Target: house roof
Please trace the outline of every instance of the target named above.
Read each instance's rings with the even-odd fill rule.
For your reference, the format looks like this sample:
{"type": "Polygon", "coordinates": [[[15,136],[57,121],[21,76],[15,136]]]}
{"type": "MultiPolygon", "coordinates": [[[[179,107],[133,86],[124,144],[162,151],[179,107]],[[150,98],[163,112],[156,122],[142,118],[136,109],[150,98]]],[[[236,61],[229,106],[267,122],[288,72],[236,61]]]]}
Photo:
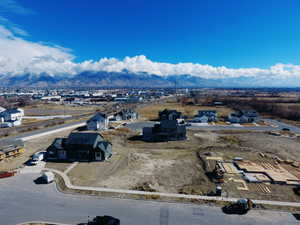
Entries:
{"type": "Polygon", "coordinates": [[[165,109],[164,110],[159,112],[159,115],[167,114],[168,115],[172,113],[181,114],[181,112],[176,111],[178,110],[173,110],[165,109]]]}
{"type": "Polygon", "coordinates": [[[111,148],[108,147],[112,145],[110,142],[106,141],[102,141],[98,143],[97,147],[103,151],[107,153],[111,153],[111,148]]]}
{"type": "Polygon", "coordinates": [[[199,110],[198,113],[216,113],[216,110],[199,110]]]}
{"type": "Polygon", "coordinates": [[[255,117],[259,116],[258,112],[252,109],[240,109],[236,111],[232,113],[231,112],[231,116],[238,117],[246,116],[247,117],[255,117]]]}
{"type": "Polygon", "coordinates": [[[0,112],[2,112],[6,110],[5,108],[0,106],[0,112]]]}
{"type": "Polygon", "coordinates": [[[95,115],[90,118],[87,122],[93,121],[97,120],[101,118],[107,118],[107,115],[103,113],[99,112],[98,111],[95,115]]]}
{"type": "Polygon", "coordinates": [[[95,143],[95,142],[99,136],[103,139],[103,136],[98,133],[92,132],[75,132],[70,134],[67,140],[67,144],[76,145],[94,145],[95,143]]]}
{"type": "Polygon", "coordinates": [[[7,109],[5,112],[13,114],[11,113],[21,113],[21,111],[19,109],[15,108],[13,109],[7,109]]]}
{"type": "Polygon", "coordinates": [[[122,109],[122,110],[114,114],[115,116],[120,115],[132,114],[136,112],[135,111],[131,109],[122,109]]]}
{"type": "Polygon", "coordinates": [[[54,147],[57,149],[63,149],[64,147],[64,143],[65,143],[67,139],[65,138],[56,138],[53,143],[54,147]]]}
{"type": "Polygon", "coordinates": [[[159,112],[164,113],[170,113],[175,112],[180,113],[176,110],[165,109],[159,112]]]}

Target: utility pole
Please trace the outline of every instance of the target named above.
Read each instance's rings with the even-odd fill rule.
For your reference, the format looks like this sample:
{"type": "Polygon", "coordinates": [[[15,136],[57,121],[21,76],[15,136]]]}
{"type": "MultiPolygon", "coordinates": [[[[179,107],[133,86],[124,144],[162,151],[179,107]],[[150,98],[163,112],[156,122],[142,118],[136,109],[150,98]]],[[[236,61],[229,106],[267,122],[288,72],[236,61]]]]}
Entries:
{"type": "Polygon", "coordinates": [[[175,94],[176,102],[178,101],[177,90],[177,80],[174,81],[175,90],[175,94]]]}

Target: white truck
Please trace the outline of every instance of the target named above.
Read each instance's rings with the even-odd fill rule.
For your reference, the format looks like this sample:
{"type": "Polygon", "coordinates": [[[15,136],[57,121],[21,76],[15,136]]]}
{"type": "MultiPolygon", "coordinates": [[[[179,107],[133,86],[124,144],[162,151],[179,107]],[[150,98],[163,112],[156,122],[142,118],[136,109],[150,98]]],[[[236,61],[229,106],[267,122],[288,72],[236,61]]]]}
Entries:
{"type": "Polygon", "coordinates": [[[54,174],[51,172],[44,172],[41,177],[44,182],[48,184],[53,182],[54,180],[54,174]]]}

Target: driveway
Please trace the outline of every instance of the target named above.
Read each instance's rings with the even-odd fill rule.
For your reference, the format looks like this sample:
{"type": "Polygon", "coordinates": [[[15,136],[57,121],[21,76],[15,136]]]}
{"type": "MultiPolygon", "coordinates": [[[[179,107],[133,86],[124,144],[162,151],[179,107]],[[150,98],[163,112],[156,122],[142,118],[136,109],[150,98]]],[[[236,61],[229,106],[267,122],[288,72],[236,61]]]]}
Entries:
{"type": "Polygon", "coordinates": [[[0,180],[0,216],[1,224],[6,225],[14,225],[26,221],[40,220],[75,224],[80,222],[84,222],[97,215],[110,215],[120,219],[122,225],[212,225],[216,224],[237,225],[283,225],[294,225],[300,224],[291,213],[283,212],[252,210],[246,215],[241,216],[235,215],[227,215],[223,214],[220,208],[211,206],[186,204],[156,202],[148,201],[126,200],[64,194],[56,191],[54,184],[46,185],[37,185],[32,181],[39,176],[36,174],[23,174],[13,177],[0,180]]]}

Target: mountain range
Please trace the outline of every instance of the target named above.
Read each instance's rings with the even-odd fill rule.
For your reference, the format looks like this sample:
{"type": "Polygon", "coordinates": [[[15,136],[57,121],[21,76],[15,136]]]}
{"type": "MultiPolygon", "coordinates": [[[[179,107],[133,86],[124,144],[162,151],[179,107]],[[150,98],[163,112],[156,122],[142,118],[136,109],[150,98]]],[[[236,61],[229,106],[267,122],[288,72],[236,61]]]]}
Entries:
{"type": "Polygon", "coordinates": [[[229,78],[209,79],[186,74],[178,75],[161,76],[145,73],[133,73],[129,71],[116,72],[96,71],[86,71],[75,75],[61,75],[53,76],[43,73],[38,75],[34,74],[28,74],[13,76],[0,75],[0,86],[7,87],[11,86],[20,87],[97,87],[174,87],[175,85],[178,87],[290,87],[296,87],[298,82],[299,81],[284,80],[274,77],[267,76],[253,77],[241,76],[239,77],[229,78]]]}

